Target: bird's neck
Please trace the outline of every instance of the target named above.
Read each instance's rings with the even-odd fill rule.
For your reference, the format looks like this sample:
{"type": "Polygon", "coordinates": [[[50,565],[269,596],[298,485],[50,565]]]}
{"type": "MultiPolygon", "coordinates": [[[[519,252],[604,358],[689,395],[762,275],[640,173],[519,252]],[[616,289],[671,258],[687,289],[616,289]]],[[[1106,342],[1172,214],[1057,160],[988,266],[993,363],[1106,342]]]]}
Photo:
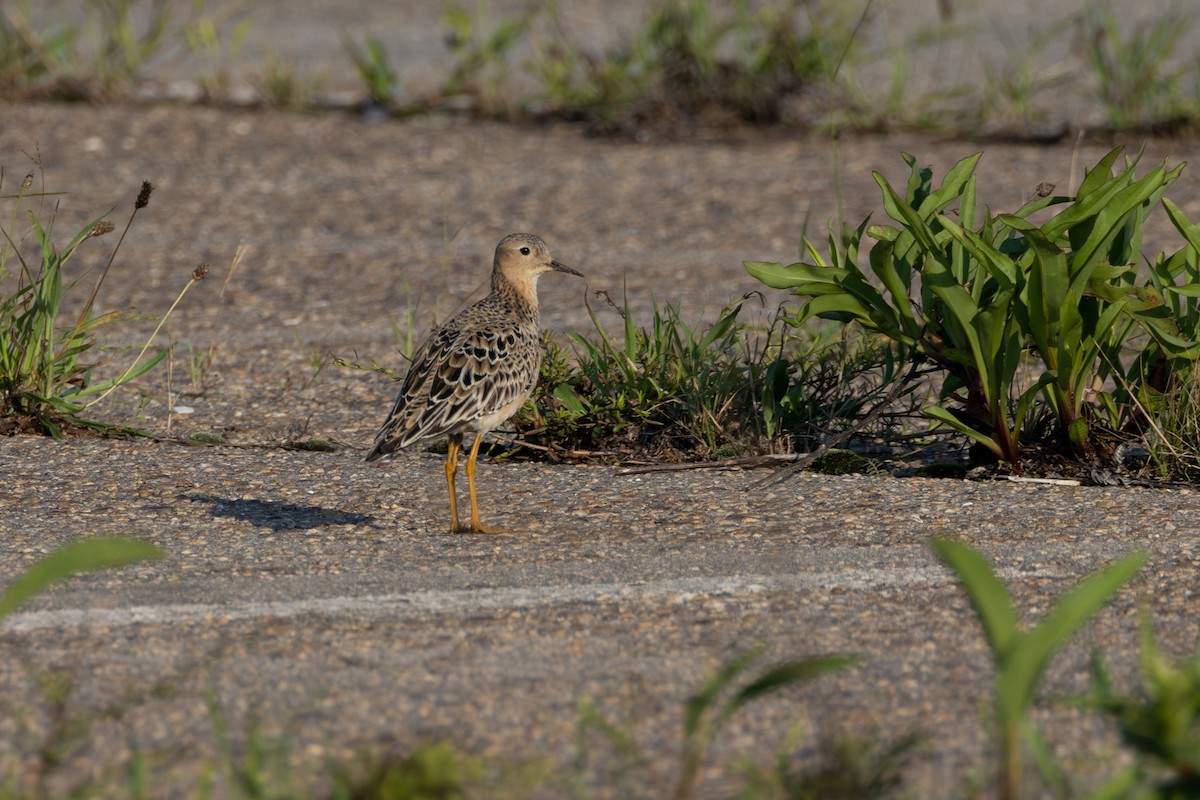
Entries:
{"type": "Polygon", "coordinates": [[[496,269],[492,276],[492,293],[501,297],[522,315],[537,322],[539,314],[537,292],[537,276],[523,276],[516,278],[511,277],[496,269]]]}

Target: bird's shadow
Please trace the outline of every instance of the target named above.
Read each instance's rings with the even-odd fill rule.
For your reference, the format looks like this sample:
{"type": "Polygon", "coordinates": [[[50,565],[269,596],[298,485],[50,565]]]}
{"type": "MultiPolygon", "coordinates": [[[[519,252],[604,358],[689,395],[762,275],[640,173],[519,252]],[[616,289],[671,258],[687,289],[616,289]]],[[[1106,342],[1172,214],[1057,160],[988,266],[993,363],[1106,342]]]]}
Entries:
{"type": "Polygon", "coordinates": [[[376,518],[372,516],[316,506],[302,506],[284,502],[253,499],[235,499],[205,494],[194,494],[186,493],[180,495],[181,499],[211,504],[213,517],[231,517],[258,527],[270,528],[274,532],[293,530],[304,530],[333,525],[364,524],[375,524],[376,518]]]}

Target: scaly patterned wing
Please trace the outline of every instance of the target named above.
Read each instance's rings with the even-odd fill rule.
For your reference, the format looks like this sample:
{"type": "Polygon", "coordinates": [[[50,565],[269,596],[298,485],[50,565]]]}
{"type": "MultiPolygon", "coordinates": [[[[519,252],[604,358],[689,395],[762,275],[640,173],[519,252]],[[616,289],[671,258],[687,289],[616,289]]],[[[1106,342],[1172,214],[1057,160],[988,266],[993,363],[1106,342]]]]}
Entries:
{"type": "Polygon", "coordinates": [[[436,334],[422,349],[422,354],[410,369],[391,413],[380,431],[368,461],[421,440],[464,432],[477,420],[527,397],[536,381],[540,347],[535,330],[504,319],[487,324],[455,325],[457,318],[436,334]]]}

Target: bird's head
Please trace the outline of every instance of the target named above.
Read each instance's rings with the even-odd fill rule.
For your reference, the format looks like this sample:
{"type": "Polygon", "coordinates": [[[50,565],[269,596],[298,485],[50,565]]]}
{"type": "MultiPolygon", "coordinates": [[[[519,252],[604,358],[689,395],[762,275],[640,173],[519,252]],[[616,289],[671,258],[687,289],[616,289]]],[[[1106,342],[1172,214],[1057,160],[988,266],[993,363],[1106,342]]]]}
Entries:
{"type": "Polygon", "coordinates": [[[515,233],[507,236],[499,243],[496,249],[494,262],[494,276],[501,276],[511,284],[531,294],[535,289],[538,276],[546,272],[553,271],[563,272],[582,277],[582,273],[553,259],[545,242],[539,236],[523,233],[515,233]]]}

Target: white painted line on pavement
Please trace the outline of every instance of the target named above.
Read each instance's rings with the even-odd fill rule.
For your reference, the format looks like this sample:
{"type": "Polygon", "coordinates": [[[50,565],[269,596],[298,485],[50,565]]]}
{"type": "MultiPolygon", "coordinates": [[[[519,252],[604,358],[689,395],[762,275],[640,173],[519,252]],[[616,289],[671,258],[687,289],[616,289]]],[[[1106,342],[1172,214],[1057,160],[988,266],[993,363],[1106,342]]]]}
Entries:
{"type": "MultiPolygon", "coordinates": [[[[579,603],[612,603],[654,600],[683,604],[700,598],[753,595],[770,591],[839,588],[859,591],[901,586],[949,584],[950,574],[933,566],[921,568],[868,569],[851,567],[843,571],[802,574],[675,578],[633,583],[610,583],[417,591],[374,595],[346,596],[223,604],[180,604],[142,605],[120,608],[43,610],[15,613],[0,624],[0,631],[19,633],[64,627],[107,628],[210,620],[222,623],[255,618],[287,618],[311,614],[333,616],[363,615],[391,617],[397,619],[468,612],[531,608],[579,603]]],[[[1008,577],[1044,577],[1051,574],[1040,571],[1000,570],[1008,577]]]]}

